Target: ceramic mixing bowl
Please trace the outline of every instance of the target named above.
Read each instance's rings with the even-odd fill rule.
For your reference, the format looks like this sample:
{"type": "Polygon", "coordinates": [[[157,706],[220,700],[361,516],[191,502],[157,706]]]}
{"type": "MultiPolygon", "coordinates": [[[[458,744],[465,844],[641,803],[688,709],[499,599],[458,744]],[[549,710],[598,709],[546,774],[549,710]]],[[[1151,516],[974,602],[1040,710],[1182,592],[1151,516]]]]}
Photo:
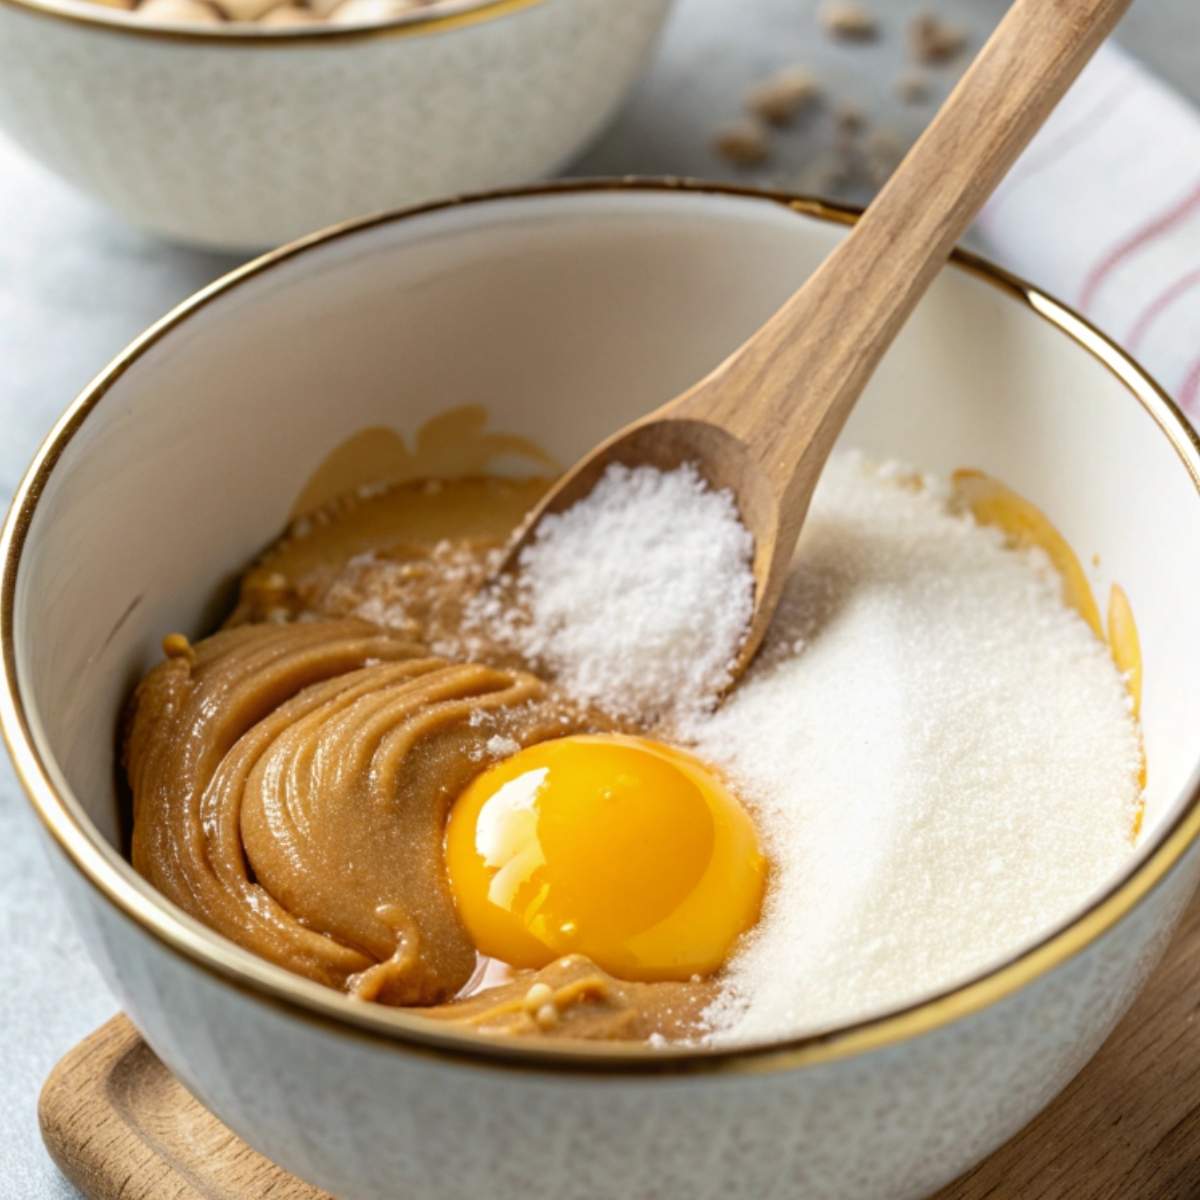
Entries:
{"type": "Polygon", "coordinates": [[[522,183],[556,171],[604,126],[642,67],[671,0],[444,0],[431,9],[369,27],[322,26],[284,30],[242,26],[158,27],[94,0],[0,0],[0,128],[40,162],[137,225],[172,238],[219,248],[262,250],[346,217],[461,191],[522,183]]]}
{"type": "Polygon", "coordinates": [[[53,865],[91,953],[145,1039],[189,1088],[254,1148],[344,1200],[435,1195],[450,1200],[610,1197],[903,1200],[924,1195],[969,1167],[1025,1124],[1094,1053],[1150,971],[1197,882],[1200,622],[1182,619],[1179,598],[1200,593],[1200,452],[1179,413],[1136,365],[1068,309],[973,258],[945,270],[882,365],[843,440],[942,472],[970,464],[997,475],[1050,513],[1102,586],[1119,579],[1140,622],[1150,789],[1145,832],[1130,868],[1036,946],[998,946],[994,969],[900,1011],[781,1043],[718,1051],[599,1047],[575,1052],[448,1031],[395,1009],[359,1003],[281,970],[224,941],[154,893],[123,858],[113,741],[121,705],[168,630],[204,633],[229,603],[226,582],[277,532],[328,451],[366,428],[387,428],[417,455],[437,449],[438,469],[529,470],[492,431],[532,439],[564,464],[618,426],[700,377],[783,301],[843,234],[848,214],[815,203],[700,186],[596,183],[455,201],[338,228],[261,259],[199,293],[129,348],[64,413],[21,484],[2,537],[3,726],[18,772],[47,831],[53,865]],[[458,440],[414,439],[433,417],[467,404],[483,409],[458,440]]]}

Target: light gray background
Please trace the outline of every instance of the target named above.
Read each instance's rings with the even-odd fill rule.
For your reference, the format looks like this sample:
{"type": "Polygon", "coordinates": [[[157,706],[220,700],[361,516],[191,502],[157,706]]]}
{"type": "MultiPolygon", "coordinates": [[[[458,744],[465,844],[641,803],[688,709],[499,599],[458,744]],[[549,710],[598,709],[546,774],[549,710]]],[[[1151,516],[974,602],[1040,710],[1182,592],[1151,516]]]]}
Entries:
{"type": "MultiPolygon", "coordinates": [[[[0,141],[0,498],[5,504],[39,439],[76,392],[130,339],[180,299],[235,264],[235,259],[160,244],[124,227],[0,141]]],[[[832,119],[827,113],[780,140],[772,166],[755,173],[730,172],[707,148],[713,124],[737,113],[743,87],[777,66],[803,63],[821,78],[833,103],[854,103],[872,123],[910,141],[933,109],[900,104],[892,86],[906,55],[902,29],[920,0],[872,0],[885,32],[878,43],[862,47],[830,44],[817,30],[814,0],[680,0],[653,65],[616,123],[571,170],[573,174],[660,173],[729,176],[749,181],[802,187],[832,140],[832,119]]],[[[30,813],[4,759],[0,773],[0,1197],[24,1200],[75,1197],[42,1150],[36,1127],[36,1094],[54,1061],[116,1008],[58,902],[30,813]]],[[[1138,0],[1121,31],[1121,40],[1184,93],[1200,104],[1200,23],[1195,0],[1138,0]]],[[[936,11],[969,27],[976,45],[1003,9],[1002,0],[936,0],[936,11]]],[[[953,80],[953,67],[931,73],[939,93],[953,80]]]]}

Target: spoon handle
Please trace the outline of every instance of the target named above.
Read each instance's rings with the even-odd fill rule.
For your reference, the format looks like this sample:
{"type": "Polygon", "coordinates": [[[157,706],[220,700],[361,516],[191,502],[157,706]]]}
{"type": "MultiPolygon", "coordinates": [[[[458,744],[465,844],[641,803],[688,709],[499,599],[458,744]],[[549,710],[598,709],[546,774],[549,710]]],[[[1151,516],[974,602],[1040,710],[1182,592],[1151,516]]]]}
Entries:
{"type": "Polygon", "coordinates": [[[711,374],[673,404],[673,415],[702,417],[726,427],[749,445],[781,500],[781,520],[787,524],[789,508],[798,509],[797,527],[831,445],[875,366],[979,209],[1129,4],[1129,0],[1016,0],[962,80],[856,226],[808,281],[763,328],[711,374]]]}

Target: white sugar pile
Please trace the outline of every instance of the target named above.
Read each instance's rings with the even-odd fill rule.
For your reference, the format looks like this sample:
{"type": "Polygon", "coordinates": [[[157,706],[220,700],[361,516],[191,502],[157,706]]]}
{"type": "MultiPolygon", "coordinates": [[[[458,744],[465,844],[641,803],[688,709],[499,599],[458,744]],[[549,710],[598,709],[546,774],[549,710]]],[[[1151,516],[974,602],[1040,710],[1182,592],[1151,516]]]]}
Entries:
{"type": "Polygon", "coordinates": [[[610,466],[590,494],[562,514],[547,516],[540,522],[536,539],[520,554],[518,584],[523,620],[506,628],[496,623],[496,611],[475,613],[501,639],[547,671],[571,696],[620,717],[645,720],[710,707],[725,684],[750,620],[754,586],[751,571],[752,537],[741,523],[731,494],[712,490],[691,465],[665,472],[646,466],[631,469],[618,464],[610,466]]]}
{"type": "MultiPolygon", "coordinates": [[[[912,490],[849,455],[828,466],[804,529],[794,573],[761,660],[716,713],[690,721],[684,733],[699,755],[724,770],[753,810],[773,863],[763,918],[727,967],[723,995],[708,1013],[717,1042],[767,1039],[854,1019],[947,986],[1012,953],[1073,913],[1127,861],[1138,794],[1139,740],[1122,681],[1101,642],[1061,598],[1061,583],[1043,555],[1006,550],[998,533],[950,511],[936,487],[912,490]]],[[[592,636],[604,632],[593,614],[592,636]]]]}
{"type": "Polygon", "coordinates": [[[1128,861],[1139,794],[1140,741],[1123,682],[1103,643],[1063,600],[1061,580],[1042,553],[1007,550],[1000,534],[953,510],[946,485],[847,455],[829,462],[807,519],[792,575],[763,650],[741,685],[713,710],[751,615],[751,541],[729,496],[708,489],[695,471],[611,468],[586,500],[542,524],[539,538],[521,557],[517,622],[499,594],[484,594],[475,615],[490,633],[535,661],[577,698],[638,721],[654,736],[686,745],[724,774],[752,811],[772,864],[763,916],[723,971],[721,996],[707,1014],[716,1043],[769,1039],[837,1024],[912,1001],[995,964],[1069,917],[1128,861]]]}

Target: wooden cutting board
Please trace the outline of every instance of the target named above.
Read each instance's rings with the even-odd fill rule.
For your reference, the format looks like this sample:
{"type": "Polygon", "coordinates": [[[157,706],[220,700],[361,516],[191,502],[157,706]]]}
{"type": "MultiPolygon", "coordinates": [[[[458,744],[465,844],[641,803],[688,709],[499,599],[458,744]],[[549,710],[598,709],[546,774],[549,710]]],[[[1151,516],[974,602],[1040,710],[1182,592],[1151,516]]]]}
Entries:
{"type": "MultiPolygon", "coordinates": [[[[933,1200],[1189,1200],[1200,1197],[1200,913],[1200,899],[1193,904],[1164,961],[1133,1008],[1096,1057],[1039,1118],[972,1172],[939,1193],[933,1200]]],[[[63,1173],[91,1200],[332,1200],[327,1194],[299,1181],[250,1149],[188,1094],[147,1047],[126,1018],[118,1015],[72,1050],[53,1070],[42,1092],[39,1113],[45,1145],[63,1173]]]]}

